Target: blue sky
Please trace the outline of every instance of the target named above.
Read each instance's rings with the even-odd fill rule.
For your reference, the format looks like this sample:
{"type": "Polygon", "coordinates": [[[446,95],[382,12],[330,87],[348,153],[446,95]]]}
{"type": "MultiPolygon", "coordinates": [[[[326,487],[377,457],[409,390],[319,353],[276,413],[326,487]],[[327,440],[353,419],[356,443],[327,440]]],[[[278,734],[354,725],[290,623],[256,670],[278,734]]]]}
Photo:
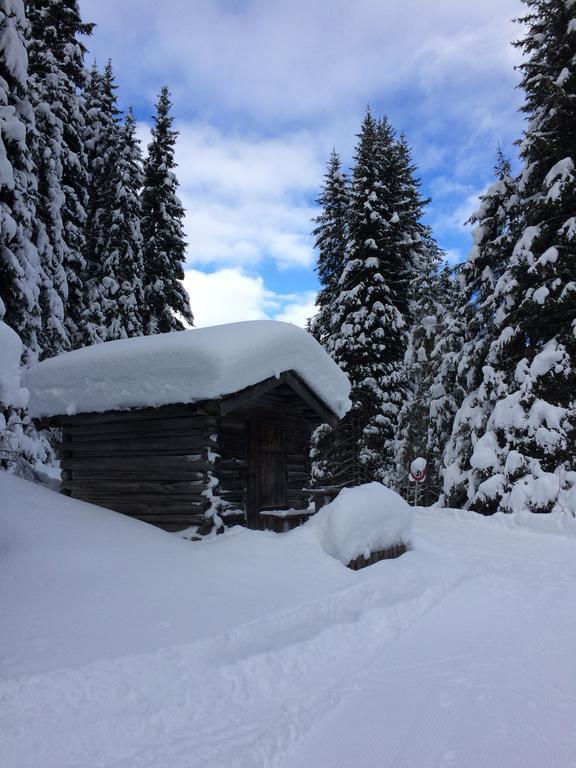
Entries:
{"type": "Polygon", "coordinates": [[[179,137],[177,156],[189,246],[186,282],[198,325],[269,316],[301,323],[312,311],[316,287],[310,220],[330,149],[335,146],[347,164],[351,160],[357,132],[367,103],[376,114],[387,114],[394,126],[407,134],[426,196],[433,198],[426,217],[451,261],[465,257],[471,238],[464,224],[490,180],[498,143],[514,159],[513,142],[522,132],[521,93],[517,90],[519,53],[509,43],[520,35],[520,26],[511,20],[523,13],[521,0],[483,0],[478,4],[459,0],[167,0],[79,0],[84,20],[98,23],[88,46],[90,56],[102,63],[110,56],[116,69],[121,106],[134,106],[144,140],[157,92],[164,82],[171,88],[179,137]]]}

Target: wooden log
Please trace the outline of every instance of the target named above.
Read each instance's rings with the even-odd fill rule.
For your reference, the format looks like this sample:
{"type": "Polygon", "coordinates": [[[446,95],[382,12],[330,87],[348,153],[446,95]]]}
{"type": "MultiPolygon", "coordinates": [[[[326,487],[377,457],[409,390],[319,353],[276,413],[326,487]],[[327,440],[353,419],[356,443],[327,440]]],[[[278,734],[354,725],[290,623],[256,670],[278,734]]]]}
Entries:
{"type": "Polygon", "coordinates": [[[243,431],[246,426],[245,420],[231,416],[225,416],[221,418],[220,429],[224,431],[228,431],[229,430],[233,432],[238,431],[243,431]]]}
{"type": "Polygon", "coordinates": [[[122,460],[134,457],[157,457],[159,458],[173,456],[175,457],[188,455],[188,453],[196,448],[191,446],[176,448],[142,448],[138,447],[124,448],[112,448],[104,446],[87,450],[74,448],[72,451],[66,451],[62,458],[63,461],[72,458],[76,459],[107,458],[115,457],[122,460]]]}
{"type": "Polygon", "coordinates": [[[66,470],[61,473],[61,480],[64,482],[74,481],[79,483],[86,482],[93,482],[97,484],[102,484],[126,481],[129,482],[149,482],[170,484],[198,480],[198,472],[192,471],[181,470],[177,472],[161,472],[151,470],[147,472],[142,470],[131,470],[119,469],[118,471],[108,470],[104,472],[94,472],[90,470],[66,470]]]}
{"type": "Polygon", "coordinates": [[[148,421],[173,417],[177,418],[199,414],[209,415],[201,407],[201,403],[195,404],[178,404],[162,406],[155,408],[146,408],[117,411],[108,411],[103,413],[89,412],[53,417],[53,420],[58,422],[58,426],[81,425],[85,424],[108,423],[127,421],[148,421]]]}
{"type": "Polygon", "coordinates": [[[308,460],[308,451],[303,451],[300,453],[286,453],[286,461],[287,465],[300,465],[304,463],[308,460]]]}
{"type": "Polygon", "coordinates": [[[233,504],[239,504],[243,509],[245,492],[228,491],[224,489],[221,489],[219,494],[222,499],[233,504]]]}
{"type": "Polygon", "coordinates": [[[223,490],[228,490],[232,491],[237,490],[242,491],[246,486],[246,480],[242,478],[230,480],[231,479],[219,477],[220,483],[223,490]]]}
{"type": "Polygon", "coordinates": [[[184,449],[189,452],[199,451],[207,447],[216,447],[216,443],[210,440],[206,436],[199,434],[168,434],[160,437],[142,435],[138,437],[121,437],[110,439],[100,436],[96,436],[90,441],[80,441],[74,440],[66,442],[63,446],[67,451],[89,454],[103,449],[112,451],[145,449],[150,450],[184,449]]]}
{"type": "Polygon", "coordinates": [[[88,469],[94,471],[122,470],[127,469],[148,471],[153,469],[172,470],[177,471],[183,469],[195,470],[200,467],[213,468],[212,463],[205,460],[200,452],[185,454],[179,454],[172,456],[148,456],[128,455],[124,457],[99,457],[88,455],[81,457],[72,457],[64,459],[61,463],[62,469],[88,469]]]}
{"type": "Polygon", "coordinates": [[[209,504],[207,498],[200,492],[196,494],[192,493],[186,493],[174,494],[169,496],[165,494],[141,493],[123,493],[119,491],[102,492],[85,490],[72,487],[69,489],[73,497],[98,502],[109,501],[113,501],[128,505],[143,503],[151,505],[155,507],[168,510],[174,507],[183,507],[188,504],[193,505],[200,505],[209,504]]]}
{"type": "Polygon", "coordinates": [[[64,434],[77,438],[83,438],[90,435],[101,434],[133,433],[137,434],[153,432],[176,432],[192,430],[199,430],[208,431],[217,428],[215,420],[203,416],[193,415],[179,417],[148,419],[96,422],[89,421],[79,424],[66,425],[63,429],[64,434]]]}
{"type": "Polygon", "coordinates": [[[358,570],[385,559],[393,559],[399,557],[407,551],[407,545],[403,543],[400,543],[386,549],[376,551],[370,554],[369,559],[361,555],[347,563],[347,567],[353,570],[358,570]]]}
{"type": "Polygon", "coordinates": [[[196,428],[188,428],[182,429],[174,428],[176,429],[154,430],[120,430],[113,432],[88,432],[84,434],[79,434],[67,435],[67,442],[75,445],[80,444],[88,444],[96,442],[110,442],[134,440],[157,440],[155,441],[167,440],[175,438],[180,439],[190,438],[196,441],[201,441],[211,438],[213,432],[208,429],[204,430],[196,428]]]}
{"type": "Polygon", "coordinates": [[[150,494],[185,495],[189,493],[195,494],[199,489],[206,489],[208,485],[208,478],[201,475],[193,481],[179,481],[171,483],[152,481],[131,481],[118,478],[114,479],[108,479],[104,482],[92,479],[84,479],[62,480],[61,489],[71,489],[79,493],[94,493],[100,496],[104,496],[120,494],[150,494]]]}
{"type": "Polygon", "coordinates": [[[78,497],[74,496],[73,498],[81,498],[81,500],[123,513],[132,514],[147,514],[157,516],[179,514],[184,517],[190,516],[196,514],[204,514],[210,507],[210,503],[193,503],[191,502],[175,504],[157,504],[141,501],[128,502],[122,499],[114,499],[102,500],[78,497]]]}

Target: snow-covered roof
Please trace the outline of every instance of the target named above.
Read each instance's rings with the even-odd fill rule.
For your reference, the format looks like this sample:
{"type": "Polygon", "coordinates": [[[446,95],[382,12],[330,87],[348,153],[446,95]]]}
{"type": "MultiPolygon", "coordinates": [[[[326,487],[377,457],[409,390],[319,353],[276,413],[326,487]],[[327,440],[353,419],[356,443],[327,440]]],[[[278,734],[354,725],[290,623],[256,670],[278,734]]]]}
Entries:
{"type": "Polygon", "coordinates": [[[66,353],[44,361],[28,370],[24,382],[30,391],[30,413],[35,418],[59,415],[150,407],[214,399],[233,393],[287,371],[295,371],[308,386],[337,416],[342,417],[350,407],[349,398],[350,387],[347,377],[309,333],[291,324],[275,321],[249,321],[165,334],[107,342],[66,353]]]}

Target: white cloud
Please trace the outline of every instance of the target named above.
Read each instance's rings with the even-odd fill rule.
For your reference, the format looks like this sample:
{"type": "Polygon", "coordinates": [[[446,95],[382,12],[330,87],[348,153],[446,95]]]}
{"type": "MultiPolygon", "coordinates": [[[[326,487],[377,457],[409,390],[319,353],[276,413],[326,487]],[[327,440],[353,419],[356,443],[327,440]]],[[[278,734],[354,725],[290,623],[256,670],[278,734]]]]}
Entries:
{"type": "Polygon", "coordinates": [[[515,111],[521,98],[513,68],[521,53],[509,44],[522,33],[510,20],[523,14],[522,0],[484,0],[480,4],[453,0],[294,0],[290,3],[265,0],[213,0],[204,3],[174,0],[160,6],[155,0],[79,0],[84,18],[99,23],[88,48],[102,63],[111,55],[118,75],[120,102],[136,104],[138,114],[149,116],[160,85],[167,82],[174,94],[174,111],[181,134],[177,143],[181,196],[187,210],[186,228],[190,266],[220,270],[238,266],[253,273],[269,258],[279,269],[309,269],[313,262],[310,221],[329,150],[334,144],[349,161],[365,104],[370,103],[376,113],[388,113],[395,127],[406,132],[425,181],[424,190],[434,198],[428,217],[441,241],[467,238],[463,223],[476,205],[476,189],[488,180],[498,141],[507,149],[520,133],[521,119],[515,111]],[[444,180],[429,188],[432,173],[444,180]]]}
{"type": "Polygon", "coordinates": [[[283,311],[275,315],[274,319],[292,323],[299,326],[304,327],[309,319],[317,312],[315,303],[316,297],[316,292],[307,292],[293,298],[295,299],[292,302],[285,305],[283,311]]]}
{"type": "MultiPolygon", "coordinates": [[[[176,147],[177,172],[180,185],[179,193],[186,210],[185,230],[188,242],[188,261],[189,265],[218,267],[239,265],[253,267],[266,258],[272,259],[279,269],[310,268],[314,259],[311,235],[311,220],[315,213],[312,203],[324,171],[324,146],[318,137],[305,132],[267,138],[226,133],[207,123],[179,121],[176,126],[180,133],[176,147]]],[[[149,128],[143,124],[139,129],[139,137],[144,148],[150,140],[149,128]]]]}
{"type": "Polygon", "coordinates": [[[188,269],[185,273],[184,284],[190,296],[191,304],[195,317],[195,326],[200,327],[247,320],[274,319],[290,322],[303,327],[307,319],[314,314],[314,292],[307,292],[285,295],[276,293],[267,289],[261,276],[249,276],[238,267],[222,269],[209,273],[194,269],[188,269]]]}
{"type": "Polygon", "coordinates": [[[444,252],[444,256],[445,260],[448,265],[453,266],[464,261],[462,252],[458,249],[446,249],[444,252]]]}
{"type": "Polygon", "coordinates": [[[463,201],[454,208],[453,206],[447,211],[439,213],[432,222],[433,231],[438,234],[470,231],[469,218],[478,210],[480,197],[486,190],[486,186],[466,196],[463,201]]]}
{"type": "MultiPolygon", "coordinates": [[[[99,23],[109,47],[99,57],[110,56],[110,47],[128,88],[139,94],[157,88],[168,75],[180,101],[187,100],[194,111],[199,103],[205,115],[213,119],[224,109],[269,122],[340,113],[346,107],[354,109],[407,84],[433,90],[459,79],[477,83],[490,72],[508,70],[516,55],[507,43],[517,35],[510,20],[522,12],[521,0],[484,0],[481,4],[456,0],[388,0],[379,3],[372,0],[294,0],[290,3],[253,0],[246,2],[172,0],[160,8],[154,0],[80,0],[85,17],[99,23]]],[[[104,48],[98,31],[94,49],[104,48]]]]}

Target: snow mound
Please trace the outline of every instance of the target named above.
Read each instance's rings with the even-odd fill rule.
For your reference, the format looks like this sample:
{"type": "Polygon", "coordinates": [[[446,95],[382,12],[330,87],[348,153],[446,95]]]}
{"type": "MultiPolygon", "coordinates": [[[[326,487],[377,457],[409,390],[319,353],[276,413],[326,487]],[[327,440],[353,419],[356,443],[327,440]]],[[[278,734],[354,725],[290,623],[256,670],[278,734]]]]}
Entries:
{"type": "Polygon", "coordinates": [[[305,524],[317,532],[321,543],[326,552],[346,565],[352,560],[362,555],[367,559],[371,553],[402,543],[409,544],[413,518],[413,511],[406,501],[394,491],[379,483],[375,482],[352,488],[344,488],[335,500],[323,508],[305,524]]]}
{"type": "Polygon", "coordinates": [[[28,396],[27,391],[21,387],[21,374],[20,363],[22,352],[22,344],[18,335],[8,325],[0,321],[0,402],[6,405],[18,407],[26,407],[28,396]]]}
{"type": "Polygon", "coordinates": [[[350,386],[347,377],[311,335],[292,324],[275,321],[249,321],[198,329],[108,342],[66,353],[42,362],[26,372],[26,385],[31,393],[30,412],[34,418],[83,412],[96,412],[194,402],[221,397],[290,370],[294,370],[337,416],[341,417],[348,411],[350,386]]]}

